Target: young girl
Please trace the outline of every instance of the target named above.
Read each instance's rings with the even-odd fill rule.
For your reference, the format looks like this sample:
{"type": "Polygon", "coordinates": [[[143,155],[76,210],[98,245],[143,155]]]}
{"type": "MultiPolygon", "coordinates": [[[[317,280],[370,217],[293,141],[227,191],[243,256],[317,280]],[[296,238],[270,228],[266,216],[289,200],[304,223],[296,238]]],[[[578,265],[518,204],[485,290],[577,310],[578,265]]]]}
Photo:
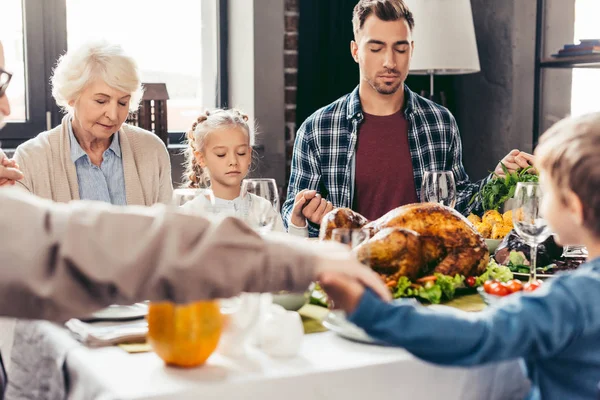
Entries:
{"type": "MultiPolygon", "coordinates": [[[[214,207],[204,196],[200,196],[184,205],[185,209],[203,211],[209,208],[216,213],[234,215],[241,219],[248,221],[254,220],[267,209],[275,221],[273,231],[286,232],[279,212],[273,208],[268,200],[252,194],[248,196],[241,196],[241,182],[247,175],[251,165],[252,149],[254,142],[254,133],[248,123],[248,116],[235,109],[226,110],[221,109],[207,111],[198,117],[187,134],[188,146],[186,153],[186,169],[184,177],[187,187],[194,188],[210,187],[214,193],[215,201],[214,207]]],[[[290,224],[289,233],[297,236],[308,237],[307,227],[297,227],[290,224]]]]}

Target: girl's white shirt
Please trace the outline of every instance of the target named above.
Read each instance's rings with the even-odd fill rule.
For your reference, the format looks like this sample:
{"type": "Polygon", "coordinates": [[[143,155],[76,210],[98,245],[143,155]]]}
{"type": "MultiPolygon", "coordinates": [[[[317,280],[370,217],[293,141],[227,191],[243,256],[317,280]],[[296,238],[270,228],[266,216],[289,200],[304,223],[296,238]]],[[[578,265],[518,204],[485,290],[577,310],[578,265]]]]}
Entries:
{"type": "MultiPolygon", "coordinates": [[[[206,214],[213,214],[225,216],[231,215],[244,220],[250,220],[255,216],[263,215],[265,209],[268,209],[268,216],[273,217],[275,222],[272,230],[275,232],[286,232],[281,215],[278,211],[274,209],[269,201],[253,194],[249,196],[245,197],[240,196],[232,200],[227,200],[215,197],[215,205],[211,205],[209,200],[204,196],[199,196],[181,206],[184,210],[195,213],[206,214]]],[[[304,227],[298,227],[290,223],[288,233],[294,236],[308,238],[308,229],[306,224],[304,227]]]]}

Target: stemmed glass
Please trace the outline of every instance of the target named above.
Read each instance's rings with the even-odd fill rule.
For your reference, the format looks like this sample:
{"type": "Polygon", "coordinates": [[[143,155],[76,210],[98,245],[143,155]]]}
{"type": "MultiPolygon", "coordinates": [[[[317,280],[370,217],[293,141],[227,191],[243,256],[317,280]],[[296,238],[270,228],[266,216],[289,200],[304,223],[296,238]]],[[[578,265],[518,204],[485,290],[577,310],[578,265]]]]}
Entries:
{"type": "Polygon", "coordinates": [[[426,171],[424,174],[421,187],[421,202],[435,202],[453,208],[456,203],[456,186],[453,173],[452,171],[426,171]]]}
{"type": "Polygon", "coordinates": [[[349,246],[355,254],[358,260],[365,265],[370,266],[370,252],[368,246],[361,246],[370,239],[370,230],[363,228],[358,228],[354,229],[350,228],[337,228],[332,230],[331,240],[349,246]]]}
{"type": "Polygon", "coordinates": [[[546,221],[542,218],[541,211],[542,192],[541,188],[537,182],[518,182],[514,196],[513,215],[513,221],[515,230],[525,241],[530,247],[530,282],[536,279],[536,267],[537,251],[538,245],[546,240],[552,234],[546,221]]]}
{"type": "Polygon", "coordinates": [[[244,179],[241,188],[241,194],[243,197],[250,196],[250,209],[246,221],[249,225],[257,231],[262,234],[269,232],[272,230],[279,216],[279,195],[275,179],[263,178],[261,179],[244,179]],[[254,199],[253,196],[266,200],[268,202],[261,202],[257,205],[253,204],[257,199],[254,199]]]}

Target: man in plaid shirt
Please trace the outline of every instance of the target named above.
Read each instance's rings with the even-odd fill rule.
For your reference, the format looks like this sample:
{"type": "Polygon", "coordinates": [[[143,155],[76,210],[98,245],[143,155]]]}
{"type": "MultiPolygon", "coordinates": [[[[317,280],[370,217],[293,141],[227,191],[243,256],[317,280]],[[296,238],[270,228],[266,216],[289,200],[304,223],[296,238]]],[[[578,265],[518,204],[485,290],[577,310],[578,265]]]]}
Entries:
{"type": "MultiPolygon", "coordinates": [[[[353,21],[355,40],[351,44],[351,52],[360,69],[360,83],[351,93],[317,111],[305,121],[299,129],[295,141],[287,199],[282,208],[283,220],[286,225],[308,226],[310,237],[318,236],[319,225],[323,215],[335,207],[349,207],[373,219],[398,206],[419,201],[422,179],[426,171],[452,171],[456,184],[456,209],[465,215],[480,206],[478,200],[469,205],[471,198],[490,177],[476,183],[471,183],[462,164],[462,147],[456,121],[447,109],[414,93],[404,84],[409,68],[414,45],[412,40],[413,16],[402,0],[360,0],[354,10],[353,21]]],[[[528,166],[533,159],[529,154],[514,149],[501,161],[512,171],[528,166]]],[[[503,175],[499,162],[495,172],[503,175]]]]}

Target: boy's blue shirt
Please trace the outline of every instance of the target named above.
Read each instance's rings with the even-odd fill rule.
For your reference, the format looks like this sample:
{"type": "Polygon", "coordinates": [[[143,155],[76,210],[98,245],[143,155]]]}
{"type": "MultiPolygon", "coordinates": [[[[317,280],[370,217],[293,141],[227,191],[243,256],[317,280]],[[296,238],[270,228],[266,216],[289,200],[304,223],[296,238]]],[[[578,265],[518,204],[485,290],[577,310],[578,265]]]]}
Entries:
{"type": "Polygon", "coordinates": [[[560,275],[548,282],[533,293],[509,295],[496,305],[478,313],[469,313],[449,308],[445,311],[429,309],[409,301],[393,304],[385,303],[367,289],[354,313],[349,316],[350,321],[363,328],[369,335],[392,345],[403,347],[421,359],[442,365],[469,366],[512,359],[523,358],[527,366],[529,377],[534,385],[530,398],[579,400],[597,398],[597,385],[600,380],[600,257],[581,266],[571,273],[560,275]]]}

